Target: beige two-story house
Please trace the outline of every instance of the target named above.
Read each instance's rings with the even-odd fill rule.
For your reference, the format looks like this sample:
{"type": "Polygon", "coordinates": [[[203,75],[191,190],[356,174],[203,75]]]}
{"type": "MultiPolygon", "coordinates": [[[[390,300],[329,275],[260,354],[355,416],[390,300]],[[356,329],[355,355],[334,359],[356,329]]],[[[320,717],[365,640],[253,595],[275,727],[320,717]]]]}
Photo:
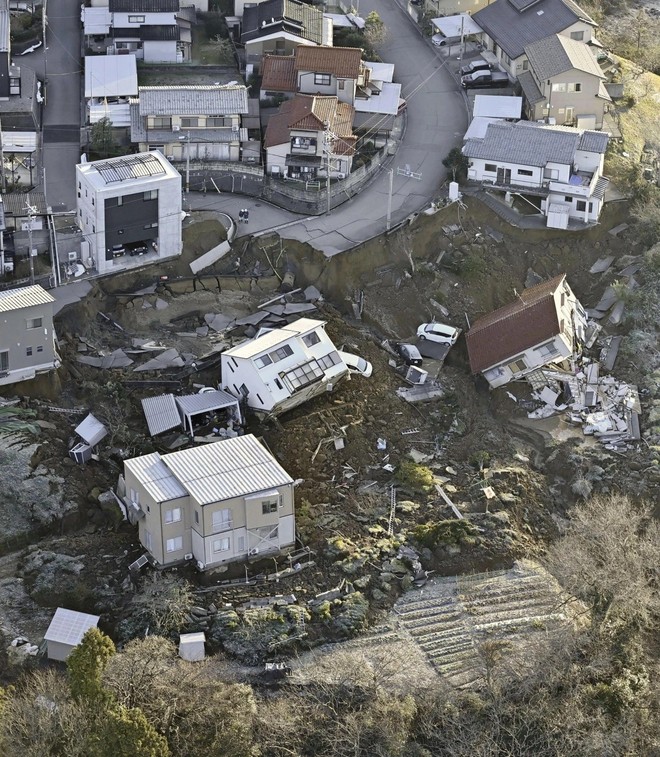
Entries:
{"type": "Polygon", "coordinates": [[[529,66],[525,52],[526,46],[555,34],[566,36],[573,40],[595,45],[600,45],[592,36],[597,23],[572,0],[496,0],[473,15],[474,20],[482,30],[481,38],[485,48],[496,55],[502,68],[515,80],[529,66]]]}
{"type": "Polygon", "coordinates": [[[226,563],[277,554],[295,544],[294,481],[253,434],[162,455],[154,453],[124,461],[124,475],[126,490],[126,504],[132,521],[137,519],[140,541],[157,565],[167,566],[193,560],[201,571],[226,563]]]}
{"type": "Polygon", "coordinates": [[[504,385],[513,380],[523,378],[533,371],[549,364],[562,365],[580,349],[585,340],[587,321],[585,312],[566,280],[566,275],[562,274],[547,281],[520,292],[513,302],[475,321],[466,335],[470,365],[473,374],[482,374],[493,388],[504,385]]]}
{"type": "Polygon", "coordinates": [[[53,308],[54,298],[39,285],[0,291],[0,386],[32,379],[38,374],[52,371],[61,364],[55,346],[55,334],[53,324],[53,308]]]}
{"type": "Polygon", "coordinates": [[[131,140],[142,151],[159,150],[174,164],[190,161],[240,161],[242,143],[248,140],[247,129],[242,126],[242,117],[248,114],[248,99],[247,88],[243,85],[192,85],[188,86],[151,86],[139,87],[137,98],[130,98],[131,140]]]}
{"type": "Polygon", "coordinates": [[[525,114],[529,120],[549,119],[560,125],[576,125],[584,128],[601,129],[606,106],[612,101],[604,86],[605,77],[590,47],[583,42],[571,39],[563,35],[555,34],[525,47],[529,70],[519,73],[518,78],[525,100],[525,114]]]}
{"type": "Polygon", "coordinates": [[[357,139],[352,130],[354,115],[353,107],[333,96],[317,96],[297,95],[292,99],[283,103],[278,112],[269,120],[264,139],[267,173],[272,176],[311,181],[323,177],[343,178],[350,173],[357,139]]]}

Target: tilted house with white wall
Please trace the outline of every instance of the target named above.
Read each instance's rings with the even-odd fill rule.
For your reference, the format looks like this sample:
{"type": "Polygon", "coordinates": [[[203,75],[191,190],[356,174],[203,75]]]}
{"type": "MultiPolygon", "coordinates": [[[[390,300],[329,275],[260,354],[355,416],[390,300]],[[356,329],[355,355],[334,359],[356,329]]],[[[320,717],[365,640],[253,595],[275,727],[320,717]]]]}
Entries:
{"type": "Polygon", "coordinates": [[[350,173],[357,139],[352,130],[354,111],[353,107],[332,96],[318,96],[296,95],[293,99],[283,103],[278,112],[270,118],[264,138],[264,146],[266,150],[266,170],[269,175],[302,180],[315,180],[320,177],[326,177],[329,171],[331,177],[343,178],[350,173]]]}
{"type": "Polygon", "coordinates": [[[259,415],[275,415],[286,411],[335,387],[339,381],[347,376],[348,370],[339,353],[325,331],[325,323],[314,319],[301,318],[284,327],[271,330],[221,353],[221,378],[223,388],[238,398],[246,398],[247,405],[259,415]]]}
{"type": "Polygon", "coordinates": [[[483,137],[466,140],[462,150],[468,161],[468,179],[481,183],[488,188],[540,199],[540,209],[548,219],[548,226],[566,229],[570,218],[586,223],[598,221],[609,180],[602,176],[604,157],[609,139],[608,133],[520,121],[515,123],[502,122],[489,124],[483,137]]]}
{"type": "Polygon", "coordinates": [[[585,340],[587,320],[584,310],[567,283],[565,273],[547,281],[522,291],[515,301],[475,321],[466,335],[467,346],[472,374],[482,373],[492,388],[504,385],[513,380],[522,378],[536,369],[549,364],[562,364],[577,352],[585,340]]]}
{"type": "Polygon", "coordinates": [[[79,164],[76,168],[78,223],[83,233],[83,264],[101,274],[116,272],[179,255],[182,249],[181,218],[181,176],[159,152],[156,151],[79,164]]]}
{"type": "Polygon", "coordinates": [[[248,139],[247,129],[242,126],[242,117],[248,114],[248,99],[247,88],[243,85],[188,85],[184,86],[148,86],[139,88],[138,96],[130,100],[131,118],[131,140],[141,151],[158,150],[174,163],[190,160],[213,161],[240,161],[241,143],[248,139]]]}
{"type": "Polygon", "coordinates": [[[54,298],[39,285],[0,291],[0,386],[33,379],[37,374],[52,371],[61,364],[55,346],[55,333],[53,323],[53,308],[54,298]]]}
{"type": "Polygon", "coordinates": [[[294,481],[262,444],[251,434],[163,455],[155,453],[123,461],[127,505],[138,520],[139,539],[157,565],[169,566],[193,559],[201,571],[230,562],[276,554],[295,544],[294,481]]]}
{"type": "Polygon", "coordinates": [[[562,34],[572,39],[586,43],[599,44],[593,38],[593,32],[598,24],[572,0],[497,0],[475,13],[472,18],[483,31],[482,41],[487,49],[496,55],[502,68],[514,79],[530,67],[525,50],[526,46],[555,34],[562,34]]]}
{"type": "Polygon", "coordinates": [[[525,98],[525,112],[528,120],[551,119],[559,125],[575,125],[582,128],[601,129],[605,110],[611,99],[604,86],[605,77],[589,45],[562,35],[556,34],[525,47],[530,69],[517,76],[525,98]]]}

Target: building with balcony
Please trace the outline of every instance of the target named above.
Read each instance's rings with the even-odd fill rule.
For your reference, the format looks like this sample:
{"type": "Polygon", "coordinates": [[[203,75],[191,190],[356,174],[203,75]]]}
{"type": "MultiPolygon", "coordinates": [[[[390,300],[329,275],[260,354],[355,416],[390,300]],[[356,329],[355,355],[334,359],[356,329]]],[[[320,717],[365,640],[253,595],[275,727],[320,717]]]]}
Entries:
{"type": "Polygon", "coordinates": [[[325,331],[325,322],[302,317],[283,328],[266,330],[257,336],[223,352],[221,356],[221,375],[222,387],[231,394],[244,401],[258,416],[277,415],[331,390],[348,375],[348,368],[325,331]]]}
{"type": "Polygon", "coordinates": [[[248,115],[248,94],[245,85],[201,85],[197,86],[156,86],[140,87],[137,98],[131,98],[131,140],[141,151],[158,150],[174,163],[190,160],[215,161],[239,161],[241,157],[241,144],[248,141],[248,130],[242,126],[242,118],[248,115]]]}
{"type": "Polygon", "coordinates": [[[350,173],[357,139],[352,130],[354,108],[332,96],[316,96],[296,95],[293,99],[283,103],[277,113],[270,118],[264,138],[264,145],[266,152],[266,170],[269,175],[298,180],[316,180],[321,177],[343,178],[350,173]]]}
{"type": "Polygon", "coordinates": [[[575,125],[582,128],[601,129],[605,110],[611,99],[604,85],[606,79],[591,48],[586,44],[563,35],[556,34],[525,47],[525,51],[528,61],[528,69],[517,76],[524,95],[526,117],[530,120],[547,119],[559,125],[575,125]]]}
{"type": "Polygon", "coordinates": [[[462,150],[468,161],[468,179],[480,183],[486,188],[510,194],[518,194],[538,203],[539,210],[547,217],[547,225],[554,228],[567,228],[570,218],[588,224],[598,221],[609,180],[602,176],[604,157],[609,139],[608,133],[520,121],[515,123],[501,122],[487,124],[484,136],[467,139],[462,150]]]}
{"type": "Polygon", "coordinates": [[[182,220],[181,176],[159,152],[155,151],[79,164],[76,168],[77,194],[77,220],[83,234],[80,257],[84,266],[99,274],[113,273],[180,255],[182,248],[181,224],[182,220]]]}
{"type": "Polygon", "coordinates": [[[295,545],[294,481],[273,456],[253,435],[245,435],[163,455],[153,453],[124,461],[124,473],[127,510],[132,521],[137,521],[140,541],[157,565],[166,566],[194,560],[200,570],[212,569],[227,563],[275,555],[295,545]]]}

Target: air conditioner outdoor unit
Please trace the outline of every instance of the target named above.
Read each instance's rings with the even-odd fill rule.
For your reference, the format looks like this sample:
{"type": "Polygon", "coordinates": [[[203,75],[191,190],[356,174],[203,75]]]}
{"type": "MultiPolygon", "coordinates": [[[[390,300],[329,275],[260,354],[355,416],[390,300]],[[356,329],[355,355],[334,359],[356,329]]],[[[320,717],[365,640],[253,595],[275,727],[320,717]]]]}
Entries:
{"type": "Polygon", "coordinates": [[[68,258],[69,262],[75,262],[77,259],[77,253],[75,252],[69,252],[68,254],[68,258]]]}
{"type": "Polygon", "coordinates": [[[175,132],[179,132],[181,128],[180,125],[173,125],[172,127],[172,131],[175,132]]]}
{"type": "Polygon", "coordinates": [[[205,565],[203,562],[199,561],[197,561],[196,566],[198,570],[202,571],[205,569],[205,565]]]}
{"type": "Polygon", "coordinates": [[[188,553],[184,555],[184,559],[187,560],[192,560],[194,556],[193,553],[188,553]]]}
{"type": "Polygon", "coordinates": [[[428,372],[420,369],[413,366],[410,366],[407,371],[405,376],[405,380],[414,385],[421,385],[425,383],[428,377],[428,372]]]}
{"type": "Polygon", "coordinates": [[[336,178],[340,179],[344,179],[346,178],[346,174],[343,172],[339,172],[336,174],[336,178]]]}
{"type": "Polygon", "coordinates": [[[259,554],[259,548],[251,548],[248,553],[250,556],[259,554]]]}

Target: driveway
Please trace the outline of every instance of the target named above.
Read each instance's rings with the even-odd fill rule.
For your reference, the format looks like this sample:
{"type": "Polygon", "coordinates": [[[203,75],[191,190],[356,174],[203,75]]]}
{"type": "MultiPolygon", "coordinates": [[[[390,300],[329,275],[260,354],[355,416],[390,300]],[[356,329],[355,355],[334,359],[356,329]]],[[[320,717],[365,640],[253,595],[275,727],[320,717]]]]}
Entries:
{"type": "MultiPolygon", "coordinates": [[[[444,64],[445,58],[424,39],[410,17],[397,3],[380,0],[362,0],[359,13],[365,18],[373,9],[377,11],[390,32],[388,38],[379,50],[382,60],[395,64],[395,79],[402,84],[402,95],[407,101],[407,128],[402,142],[389,167],[394,168],[392,209],[392,226],[411,213],[420,209],[435,195],[446,174],[442,161],[452,147],[458,144],[467,127],[467,116],[464,97],[444,64]],[[407,168],[420,179],[398,174],[396,168],[407,168]]],[[[279,232],[284,237],[306,242],[330,256],[346,250],[385,231],[389,188],[388,171],[381,171],[377,178],[360,194],[327,215],[304,220],[279,232]]]]}

